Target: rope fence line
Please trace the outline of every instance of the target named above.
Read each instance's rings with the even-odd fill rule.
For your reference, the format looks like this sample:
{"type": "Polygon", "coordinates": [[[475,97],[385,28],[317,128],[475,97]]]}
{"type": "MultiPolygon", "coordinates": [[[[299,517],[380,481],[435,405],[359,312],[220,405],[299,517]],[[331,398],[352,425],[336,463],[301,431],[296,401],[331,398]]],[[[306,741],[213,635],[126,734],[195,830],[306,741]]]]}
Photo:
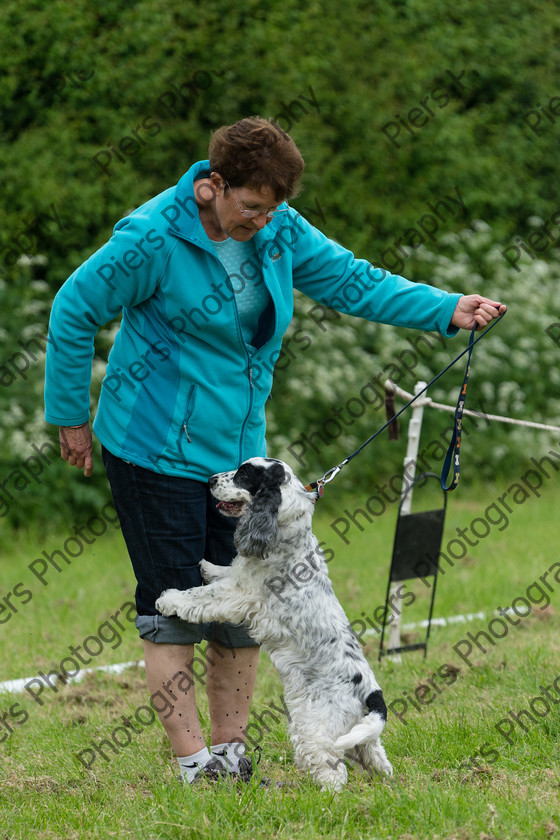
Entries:
{"type": "MultiPolygon", "coordinates": [[[[463,414],[490,420],[544,430],[551,431],[560,432],[560,427],[547,424],[538,423],[531,421],[527,421],[465,409],[464,408],[463,414]]],[[[456,410],[456,406],[450,406],[435,402],[430,397],[424,396],[417,401],[417,404],[431,407],[453,413],[454,414],[456,410]]],[[[412,399],[414,395],[408,393],[390,380],[386,380],[385,385],[386,389],[392,392],[403,399],[408,400],[412,399]]]]}

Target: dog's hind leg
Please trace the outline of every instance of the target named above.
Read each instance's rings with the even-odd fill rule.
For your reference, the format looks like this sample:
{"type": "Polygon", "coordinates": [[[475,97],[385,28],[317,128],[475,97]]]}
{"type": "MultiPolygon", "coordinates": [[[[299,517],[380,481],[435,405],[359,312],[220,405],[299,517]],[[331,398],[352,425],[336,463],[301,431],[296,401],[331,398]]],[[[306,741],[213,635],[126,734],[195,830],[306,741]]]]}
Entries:
{"type": "Polygon", "coordinates": [[[322,790],[328,790],[334,792],[338,792],[342,790],[347,782],[348,774],[346,765],[343,759],[338,758],[330,753],[326,752],[322,754],[314,753],[312,759],[312,765],[309,769],[310,774],[314,782],[320,785],[322,790]]]}
{"type": "Polygon", "coordinates": [[[302,770],[308,772],[314,782],[324,790],[338,791],[342,790],[347,780],[348,774],[345,762],[337,752],[328,749],[328,738],[318,738],[315,742],[311,742],[306,738],[302,739],[294,731],[294,727],[290,726],[290,734],[294,747],[294,757],[296,765],[302,770]]]}
{"type": "Polygon", "coordinates": [[[393,768],[386,755],[385,750],[379,739],[364,743],[355,747],[353,751],[354,756],[351,760],[359,764],[367,772],[373,770],[380,774],[392,776],[393,772],[393,768]]]}

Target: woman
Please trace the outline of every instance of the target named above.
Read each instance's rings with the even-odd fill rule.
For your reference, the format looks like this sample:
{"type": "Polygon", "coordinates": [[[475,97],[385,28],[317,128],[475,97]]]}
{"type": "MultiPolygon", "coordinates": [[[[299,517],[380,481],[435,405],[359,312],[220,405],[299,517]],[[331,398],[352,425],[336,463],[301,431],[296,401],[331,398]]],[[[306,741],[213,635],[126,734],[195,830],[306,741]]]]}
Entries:
{"type": "Polygon", "coordinates": [[[242,753],[260,651],[242,626],[196,626],[156,613],[155,600],[166,587],[184,589],[201,585],[198,563],[204,557],[213,563],[228,565],[234,554],[233,521],[221,516],[208,496],[208,476],[236,468],[245,458],[265,454],[265,403],[271,388],[270,359],[278,357],[283,336],[292,316],[294,286],[315,300],[368,320],[453,334],[459,329],[484,325],[506,308],[486,297],[451,294],[375,269],[323,235],[285,202],[295,193],[305,164],[293,140],[277,126],[259,117],[217,129],[211,140],[208,160],[195,163],[179,182],[117,223],[111,240],[79,267],[58,292],[52,310],[46,372],[46,421],[60,426],[61,456],[89,476],[92,471],[89,395],[93,341],[98,327],[122,313],[122,322],[109,358],[93,429],[103,445],[103,458],[136,578],[137,627],[144,642],[147,683],[186,781],[230,771],[248,780],[252,762],[242,753]],[[206,682],[212,728],[210,751],[206,746],[198,720],[194,686],[195,646],[207,639],[206,682]],[[261,371],[257,386],[252,377],[253,364],[261,371]]]}

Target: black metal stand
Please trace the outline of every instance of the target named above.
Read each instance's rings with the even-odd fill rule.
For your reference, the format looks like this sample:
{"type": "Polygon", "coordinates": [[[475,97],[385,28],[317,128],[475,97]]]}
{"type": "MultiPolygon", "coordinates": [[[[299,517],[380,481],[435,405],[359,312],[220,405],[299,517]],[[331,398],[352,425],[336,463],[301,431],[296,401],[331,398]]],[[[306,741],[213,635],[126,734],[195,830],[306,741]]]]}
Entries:
{"type": "Polygon", "coordinates": [[[391,583],[412,579],[433,577],[433,583],[426,637],[424,642],[383,649],[386,622],[383,622],[379,653],[379,661],[382,656],[423,649],[426,656],[436,590],[437,576],[439,568],[439,559],[447,502],[447,494],[443,491],[443,507],[440,509],[402,515],[402,507],[407,495],[417,484],[430,478],[434,478],[440,481],[440,477],[434,473],[424,473],[414,480],[408,488],[400,504],[395,535],[391,565],[385,600],[385,620],[390,616],[389,598],[391,583]]]}

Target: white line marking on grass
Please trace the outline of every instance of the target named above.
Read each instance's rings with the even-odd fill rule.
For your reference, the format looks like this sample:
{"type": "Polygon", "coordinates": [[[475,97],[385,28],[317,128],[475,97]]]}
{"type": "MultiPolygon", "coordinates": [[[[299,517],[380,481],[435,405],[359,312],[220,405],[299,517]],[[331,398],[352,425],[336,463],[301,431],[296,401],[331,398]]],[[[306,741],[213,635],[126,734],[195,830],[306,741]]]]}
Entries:
{"type": "MultiPolygon", "coordinates": [[[[67,684],[73,684],[81,682],[85,674],[98,672],[119,673],[131,667],[144,667],[144,660],[136,660],[117,664],[83,669],[75,676],[60,680],[53,678],[53,682],[61,682],[67,684]]],[[[29,682],[36,679],[42,679],[38,674],[32,677],[17,679],[0,683],[0,692],[18,693],[23,691],[29,682]]]]}
{"type": "MultiPolygon", "coordinates": [[[[443,627],[454,624],[464,623],[478,619],[485,619],[489,616],[481,611],[474,613],[468,613],[464,615],[461,614],[447,617],[448,618],[432,618],[431,627],[438,626],[443,627]]],[[[420,628],[426,628],[428,625],[428,620],[423,620],[419,622],[413,622],[401,625],[401,630],[405,631],[420,628]]],[[[374,629],[370,629],[365,631],[362,635],[379,635],[380,631],[374,629]]],[[[496,611],[495,615],[500,614],[496,611]]]]}

